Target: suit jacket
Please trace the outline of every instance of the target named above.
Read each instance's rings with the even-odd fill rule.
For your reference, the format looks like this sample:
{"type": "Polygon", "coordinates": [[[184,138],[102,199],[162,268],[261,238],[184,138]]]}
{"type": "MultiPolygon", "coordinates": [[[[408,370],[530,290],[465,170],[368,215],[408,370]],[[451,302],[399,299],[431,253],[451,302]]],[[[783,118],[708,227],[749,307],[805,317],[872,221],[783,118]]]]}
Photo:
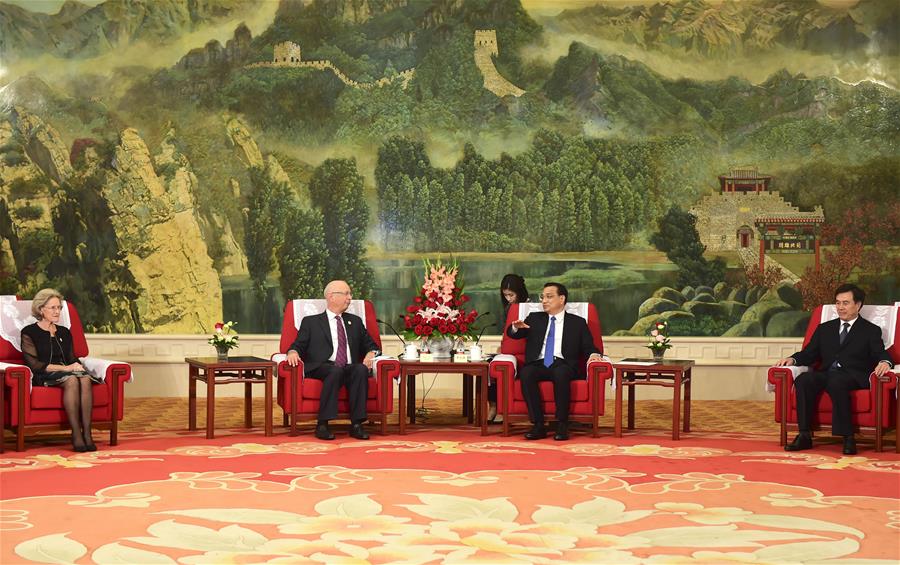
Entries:
{"type": "MultiPolygon", "coordinates": [[[[335,346],[332,341],[328,311],[319,314],[303,317],[296,339],[288,349],[297,351],[304,363],[305,374],[326,363],[331,363],[330,358],[335,346]]],[[[366,329],[361,318],[345,311],[342,315],[350,353],[349,363],[361,363],[366,354],[371,351],[376,351],[378,347],[366,329]]]]}
{"type": "MultiPolygon", "coordinates": [[[[602,353],[595,345],[589,328],[585,320],[581,317],[567,312],[564,316],[561,352],[564,362],[577,370],[579,361],[593,353],[602,353]]],[[[512,324],[507,330],[507,335],[513,339],[526,339],[525,363],[544,358],[543,343],[549,321],[549,315],[545,312],[531,312],[524,321],[531,328],[522,328],[514,333],[512,324]]]]}
{"type": "Polygon", "coordinates": [[[827,370],[837,360],[840,364],[842,369],[849,374],[864,388],[868,388],[869,376],[878,362],[883,360],[892,363],[891,358],[884,348],[881,329],[876,325],[859,316],[853,324],[843,345],[840,345],[839,333],[842,322],[839,318],[823,323],[818,326],[806,347],[792,356],[797,365],[812,365],[819,360],[821,370],[827,370]]]}

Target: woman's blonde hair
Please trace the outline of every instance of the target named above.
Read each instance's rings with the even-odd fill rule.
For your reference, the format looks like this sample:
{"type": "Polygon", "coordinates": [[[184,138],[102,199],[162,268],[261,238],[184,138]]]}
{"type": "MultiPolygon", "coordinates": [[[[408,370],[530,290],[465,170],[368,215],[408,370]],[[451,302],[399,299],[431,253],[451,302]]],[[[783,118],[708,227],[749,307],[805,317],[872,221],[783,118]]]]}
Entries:
{"type": "Polygon", "coordinates": [[[47,304],[47,302],[53,298],[58,298],[61,303],[64,299],[62,294],[56,290],[51,288],[46,288],[37,292],[32,301],[31,310],[33,316],[39,320],[42,319],[41,309],[47,304]]]}

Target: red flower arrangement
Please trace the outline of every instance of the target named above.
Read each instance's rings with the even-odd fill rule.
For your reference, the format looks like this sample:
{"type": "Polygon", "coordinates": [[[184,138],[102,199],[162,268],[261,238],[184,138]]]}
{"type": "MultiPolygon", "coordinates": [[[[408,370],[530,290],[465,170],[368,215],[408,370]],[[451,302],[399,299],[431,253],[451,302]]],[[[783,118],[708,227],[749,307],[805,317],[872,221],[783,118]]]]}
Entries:
{"type": "Polygon", "coordinates": [[[449,266],[443,265],[439,259],[434,263],[425,258],[425,275],[423,284],[413,303],[406,308],[407,314],[402,316],[405,326],[404,337],[410,339],[439,337],[444,336],[474,339],[478,333],[473,325],[479,314],[475,309],[467,311],[464,305],[471,299],[464,293],[458,265],[455,261],[449,266]]]}

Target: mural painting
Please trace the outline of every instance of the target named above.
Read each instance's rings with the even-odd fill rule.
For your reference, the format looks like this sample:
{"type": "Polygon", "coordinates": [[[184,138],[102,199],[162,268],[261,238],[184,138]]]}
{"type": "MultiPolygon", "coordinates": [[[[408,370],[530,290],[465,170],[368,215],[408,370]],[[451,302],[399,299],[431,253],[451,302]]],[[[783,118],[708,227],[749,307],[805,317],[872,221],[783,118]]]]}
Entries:
{"type": "Polygon", "coordinates": [[[835,284],[852,279],[869,291],[871,304],[900,298],[900,93],[900,5],[890,0],[777,1],[675,0],[669,2],[498,0],[269,0],[41,1],[0,2],[0,293],[26,296],[52,285],[76,302],[90,331],[124,333],[205,333],[220,320],[235,320],[243,333],[278,333],[285,298],[318,296],[328,279],[345,278],[359,297],[374,299],[380,318],[397,319],[421,283],[423,257],[457,259],[475,308],[481,312],[500,311],[498,282],[508,272],[520,273],[535,300],[545,280],[564,282],[575,299],[597,303],[606,334],[645,335],[653,320],[668,320],[671,335],[801,336],[811,307],[830,300],[835,284]]]}

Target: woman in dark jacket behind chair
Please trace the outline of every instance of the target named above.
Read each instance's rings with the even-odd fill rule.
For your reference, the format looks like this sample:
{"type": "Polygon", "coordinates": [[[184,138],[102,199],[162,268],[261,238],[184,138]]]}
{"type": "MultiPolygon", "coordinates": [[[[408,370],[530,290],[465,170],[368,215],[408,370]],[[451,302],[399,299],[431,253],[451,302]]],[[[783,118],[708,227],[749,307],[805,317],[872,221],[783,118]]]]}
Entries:
{"type": "Polygon", "coordinates": [[[72,432],[73,450],[77,452],[97,451],[91,435],[91,422],[93,403],[92,385],[96,379],[89,374],[74,354],[72,335],[66,327],[58,325],[62,308],[62,295],[54,289],[43,289],[36,294],[32,302],[32,314],[38,321],[21,329],[22,351],[25,363],[32,370],[32,386],[53,386],[62,388],[62,401],[72,432]]]}
{"type": "MultiPolygon", "coordinates": [[[[500,286],[500,295],[502,307],[502,314],[498,319],[498,330],[501,336],[504,334],[506,327],[506,321],[511,305],[529,301],[529,297],[524,278],[516,274],[508,274],[503,277],[500,286]]],[[[497,392],[495,380],[489,380],[488,397],[489,406],[488,415],[488,420],[492,422],[495,420],[497,412],[497,392]]]]}

